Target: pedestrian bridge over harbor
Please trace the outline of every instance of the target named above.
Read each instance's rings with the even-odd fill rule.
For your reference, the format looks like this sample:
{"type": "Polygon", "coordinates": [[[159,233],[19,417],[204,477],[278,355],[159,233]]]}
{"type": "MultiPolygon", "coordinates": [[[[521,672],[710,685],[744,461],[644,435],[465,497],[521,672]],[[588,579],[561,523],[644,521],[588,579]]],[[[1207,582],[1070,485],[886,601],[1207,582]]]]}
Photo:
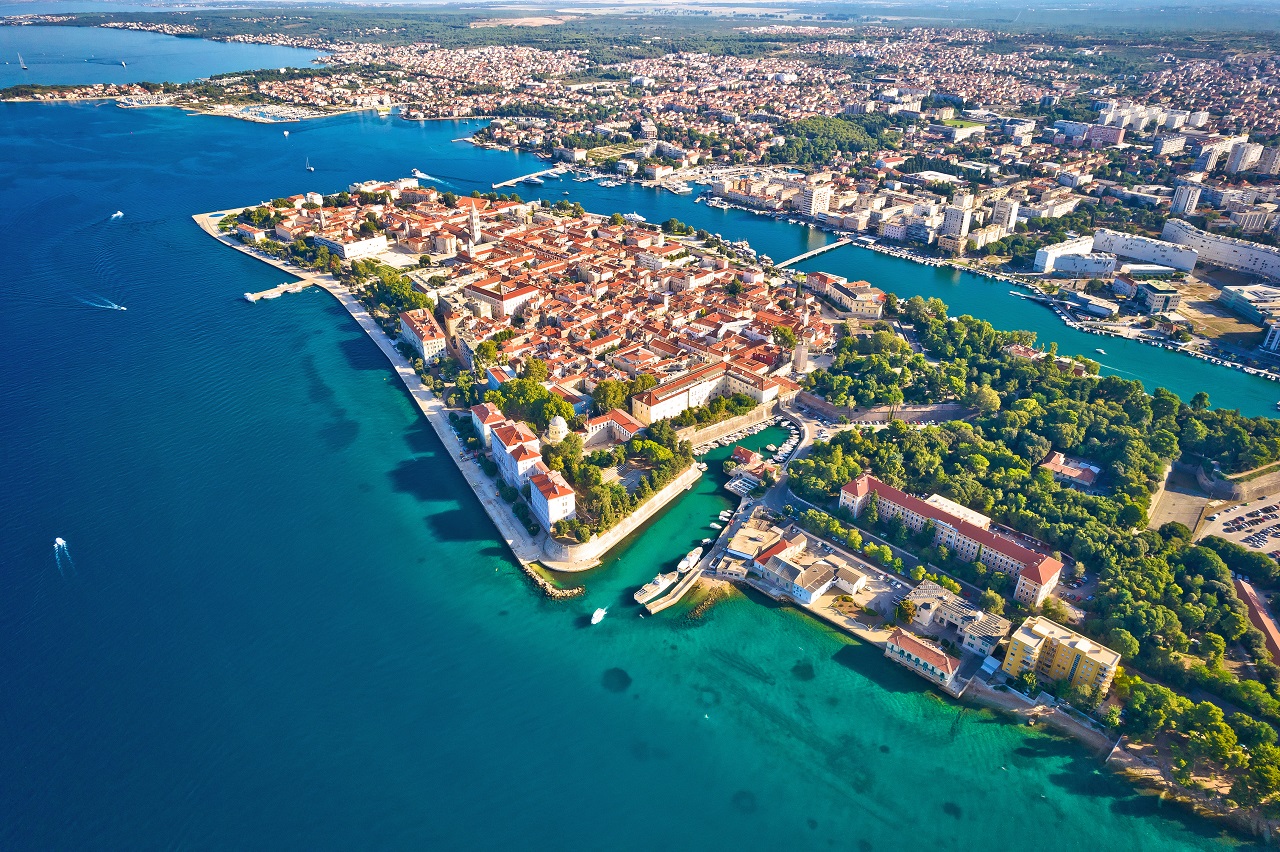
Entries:
{"type": "Polygon", "coordinates": [[[826,252],[852,243],[854,241],[846,237],[836,241],[804,253],[775,264],[778,269],[789,267],[794,264],[826,252]]]}

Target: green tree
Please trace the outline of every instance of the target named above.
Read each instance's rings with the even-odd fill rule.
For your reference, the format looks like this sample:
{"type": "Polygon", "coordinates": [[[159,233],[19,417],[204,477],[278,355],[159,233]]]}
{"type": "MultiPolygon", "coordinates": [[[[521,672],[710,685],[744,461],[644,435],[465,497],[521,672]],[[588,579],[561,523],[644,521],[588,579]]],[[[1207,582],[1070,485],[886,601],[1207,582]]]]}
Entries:
{"type": "Polygon", "coordinates": [[[797,337],[793,329],[784,325],[778,325],[773,330],[773,340],[775,344],[783,348],[790,350],[795,348],[797,344],[797,337]]]}
{"type": "Polygon", "coordinates": [[[979,598],[978,604],[984,610],[995,615],[1003,615],[1005,602],[1003,597],[994,591],[987,589],[982,592],[979,598]]]}

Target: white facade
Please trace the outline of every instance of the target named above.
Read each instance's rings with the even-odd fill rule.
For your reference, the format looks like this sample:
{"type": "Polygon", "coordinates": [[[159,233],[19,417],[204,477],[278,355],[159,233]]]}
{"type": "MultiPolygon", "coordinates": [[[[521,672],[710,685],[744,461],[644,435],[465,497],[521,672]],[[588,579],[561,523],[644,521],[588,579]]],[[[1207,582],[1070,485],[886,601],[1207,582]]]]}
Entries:
{"type": "Polygon", "coordinates": [[[316,235],[313,240],[318,244],[325,246],[345,260],[355,260],[374,256],[385,252],[388,248],[387,238],[383,233],[363,239],[335,240],[324,236],[316,235]]]}
{"type": "Polygon", "coordinates": [[[1167,241],[1194,249],[1201,259],[1215,265],[1259,275],[1272,280],[1280,279],[1280,248],[1272,247],[1228,237],[1209,234],[1196,228],[1183,220],[1171,219],[1166,221],[1161,236],[1167,241]]]}
{"type": "Polygon", "coordinates": [[[1197,262],[1197,250],[1181,246],[1174,241],[1167,242],[1168,224],[1178,220],[1169,220],[1165,229],[1165,239],[1160,240],[1118,232],[1103,228],[1098,230],[1094,236],[1094,249],[1149,263],[1153,263],[1183,271],[1191,271],[1197,262]]]}
{"type": "Polygon", "coordinates": [[[1202,188],[1192,183],[1187,183],[1178,186],[1175,191],[1171,205],[1170,213],[1175,216],[1187,216],[1194,212],[1198,204],[1202,188]]]}
{"type": "Polygon", "coordinates": [[[1041,248],[1037,252],[1033,267],[1035,272],[1054,272],[1058,258],[1068,255],[1085,254],[1091,253],[1094,249],[1094,236],[1085,236],[1041,248]]]}
{"type": "Polygon", "coordinates": [[[534,475],[530,480],[530,501],[533,513],[543,528],[549,531],[557,521],[576,518],[576,504],[575,493],[557,470],[534,475]]]}
{"type": "Polygon", "coordinates": [[[1116,266],[1116,256],[1103,253],[1090,253],[1079,255],[1066,255],[1057,259],[1054,266],[1054,272],[1077,277],[1102,277],[1114,274],[1116,266]]]}

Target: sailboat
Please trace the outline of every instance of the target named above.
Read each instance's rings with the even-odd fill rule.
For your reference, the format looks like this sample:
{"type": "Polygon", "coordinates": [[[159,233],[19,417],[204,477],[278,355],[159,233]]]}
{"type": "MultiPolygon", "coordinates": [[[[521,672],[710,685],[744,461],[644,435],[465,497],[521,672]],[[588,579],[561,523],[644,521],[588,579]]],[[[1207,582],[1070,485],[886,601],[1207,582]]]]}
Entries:
{"type": "Polygon", "coordinates": [[[307,158],[305,167],[307,172],[314,172],[315,168],[309,163],[309,158],[307,158]]]}
{"type": "Polygon", "coordinates": [[[18,57],[21,70],[28,70],[28,67],[19,52],[18,57]]]}
{"type": "Polygon", "coordinates": [[[127,68],[127,66],[124,60],[121,60],[121,66],[127,68]]]}

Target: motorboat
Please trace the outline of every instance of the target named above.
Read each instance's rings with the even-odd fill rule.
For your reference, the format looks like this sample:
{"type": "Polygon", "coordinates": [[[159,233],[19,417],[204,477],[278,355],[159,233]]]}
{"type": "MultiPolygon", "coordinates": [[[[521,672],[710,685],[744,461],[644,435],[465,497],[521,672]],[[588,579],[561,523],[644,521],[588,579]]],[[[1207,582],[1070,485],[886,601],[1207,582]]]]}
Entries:
{"type": "Polygon", "coordinates": [[[723,529],[722,525],[718,523],[713,522],[709,524],[710,528],[718,530],[723,529]]]}
{"type": "Polygon", "coordinates": [[[309,158],[306,158],[305,170],[309,172],[314,172],[315,170],[314,166],[310,165],[309,158]]]}
{"type": "Polygon", "coordinates": [[[595,610],[591,617],[590,623],[593,625],[599,624],[607,614],[607,608],[602,607],[595,610]]]}

